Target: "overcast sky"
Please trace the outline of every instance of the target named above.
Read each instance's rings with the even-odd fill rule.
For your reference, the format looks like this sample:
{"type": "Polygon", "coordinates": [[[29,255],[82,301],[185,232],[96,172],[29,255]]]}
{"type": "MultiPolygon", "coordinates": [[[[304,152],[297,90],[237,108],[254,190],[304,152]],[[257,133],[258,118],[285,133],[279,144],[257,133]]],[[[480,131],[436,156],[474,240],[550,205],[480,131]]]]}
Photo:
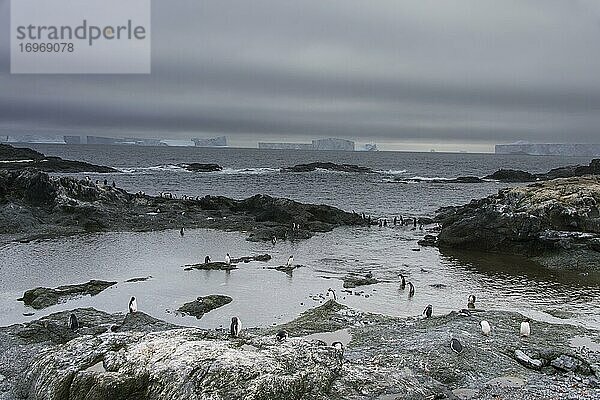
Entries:
{"type": "Polygon", "coordinates": [[[359,142],[375,142],[388,149],[493,150],[493,144],[525,140],[533,142],[600,142],[600,0],[443,0],[336,0],[175,0],[152,1],[152,75],[9,75],[9,0],[0,1],[0,133],[29,132],[185,138],[226,134],[232,145],[255,146],[258,140],[304,141],[312,138],[333,136],[353,139],[359,142]]]}

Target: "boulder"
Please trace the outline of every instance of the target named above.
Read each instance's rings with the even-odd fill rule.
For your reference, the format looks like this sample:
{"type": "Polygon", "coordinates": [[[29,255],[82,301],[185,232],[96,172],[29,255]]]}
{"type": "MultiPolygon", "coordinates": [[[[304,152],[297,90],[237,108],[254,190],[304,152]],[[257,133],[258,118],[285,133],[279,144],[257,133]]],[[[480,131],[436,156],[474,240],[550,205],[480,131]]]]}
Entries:
{"type": "Polygon", "coordinates": [[[534,359],[525,354],[523,351],[519,350],[515,350],[514,355],[516,360],[521,364],[528,368],[536,370],[540,370],[543,366],[543,362],[540,360],[534,359]]]}
{"type": "Polygon", "coordinates": [[[118,283],[98,280],[92,280],[86,283],[61,286],[54,288],[39,287],[34,289],[27,290],[19,301],[23,301],[25,305],[38,309],[42,309],[65,301],[70,298],[87,295],[93,296],[118,283]]]}
{"type": "Polygon", "coordinates": [[[194,316],[198,319],[202,318],[204,314],[230,303],[233,299],[231,297],[220,295],[208,295],[210,296],[199,297],[195,300],[187,303],[181,306],[178,311],[189,315],[194,316]]]}

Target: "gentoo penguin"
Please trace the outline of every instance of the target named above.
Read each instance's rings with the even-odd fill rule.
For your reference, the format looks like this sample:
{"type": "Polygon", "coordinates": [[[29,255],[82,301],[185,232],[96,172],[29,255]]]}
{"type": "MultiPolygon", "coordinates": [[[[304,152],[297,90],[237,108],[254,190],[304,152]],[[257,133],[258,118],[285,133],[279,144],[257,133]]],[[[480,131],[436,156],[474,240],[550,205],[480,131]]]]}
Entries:
{"type": "Polygon", "coordinates": [[[405,289],[406,285],[405,276],[404,278],[403,274],[399,274],[400,282],[400,287],[403,291],[405,289]]]}
{"type": "Polygon", "coordinates": [[[336,341],[337,342],[333,342],[331,346],[336,349],[336,350],[340,356],[343,356],[344,352],[344,346],[342,342],[336,341]]]}
{"type": "Polygon", "coordinates": [[[231,264],[231,258],[228,252],[225,257],[225,263],[227,264],[231,264]]]}
{"type": "Polygon", "coordinates": [[[415,292],[414,285],[413,286],[412,282],[408,282],[409,291],[408,296],[409,298],[413,297],[415,292]]]}
{"type": "Polygon", "coordinates": [[[491,327],[488,321],[482,320],[480,323],[481,328],[482,332],[483,335],[488,336],[491,332],[491,327]]]}
{"type": "Polygon", "coordinates": [[[458,339],[452,338],[451,341],[450,346],[452,350],[458,354],[460,354],[463,350],[463,346],[458,339]]]}
{"type": "Polygon", "coordinates": [[[284,330],[280,330],[276,335],[276,339],[278,342],[282,342],[287,340],[289,335],[288,336],[288,332],[284,330]]]}
{"type": "Polygon", "coordinates": [[[520,336],[524,337],[528,337],[531,335],[531,331],[530,320],[528,317],[525,321],[521,322],[520,329],[520,336]]]}
{"type": "Polygon", "coordinates": [[[230,333],[231,337],[238,337],[242,328],[241,320],[237,317],[232,317],[230,329],[230,333]]]}
{"type": "Polygon", "coordinates": [[[426,318],[430,318],[432,315],[432,305],[430,304],[424,309],[423,314],[426,318]]]}
{"type": "Polygon", "coordinates": [[[129,310],[130,313],[134,313],[137,312],[138,308],[137,307],[137,302],[135,297],[131,297],[130,301],[128,306],[129,310]]]}
{"type": "Polygon", "coordinates": [[[374,276],[372,272],[367,272],[365,275],[366,278],[368,279],[372,279],[374,276]]]}
{"type": "Polygon", "coordinates": [[[204,263],[207,264],[211,262],[210,256],[207,255],[205,258],[204,263]]]}
{"type": "Polygon", "coordinates": [[[180,230],[180,234],[183,238],[184,234],[184,228],[183,226],[180,230]]]}
{"type": "Polygon", "coordinates": [[[276,245],[277,241],[277,240],[276,236],[273,236],[271,240],[272,244],[275,245],[276,245]]]}
{"type": "Polygon", "coordinates": [[[71,331],[76,331],[79,329],[79,325],[78,320],[75,314],[70,314],[69,319],[69,329],[73,330],[71,331]]]}
{"type": "Polygon", "coordinates": [[[468,296],[468,308],[470,308],[474,309],[475,307],[476,296],[472,294],[468,296]]]}
{"type": "Polygon", "coordinates": [[[328,288],[327,292],[326,297],[334,300],[335,302],[337,299],[337,297],[335,292],[332,288],[328,288]]]}
{"type": "Polygon", "coordinates": [[[288,266],[286,267],[292,267],[293,265],[294,258],[293,260],[293,255],[289,255],[291,256],[289,257],[286,265],[288,266]]]}

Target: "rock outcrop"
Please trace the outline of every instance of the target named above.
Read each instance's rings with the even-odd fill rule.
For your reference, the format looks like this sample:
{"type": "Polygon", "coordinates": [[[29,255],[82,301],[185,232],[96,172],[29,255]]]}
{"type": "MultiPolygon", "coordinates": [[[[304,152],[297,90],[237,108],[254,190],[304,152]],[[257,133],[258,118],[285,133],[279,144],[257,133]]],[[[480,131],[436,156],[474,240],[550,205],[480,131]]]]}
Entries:
{"type": "Polygon", "coordinates": [[[560,178],[580,177],[587,175],[600,175],[600,159],[593,159],[589,165],[585,166],[578,165],[576,166],[569,166],[552,169],[546,173],[535,174],[524,171],[518,170],[503,169],[483,178],[509,183],[511,182],[522,183],[540,181],[545,181],[560,178]]]}
{"type": "Polygon", "coordinates": [[[222,170],[223,169],[220,165],[216,164],[208,163],[210,164],[195,163],[191,163],[189,164],[179,164],[179,166],[189,171],[196,172],[217,172],[222,170]]]}
{"type": "Polygon", "coordinates": [[[456,312],[426,319],[414,318],[403,319],[363,313],[330,301],[320,307],[309,311],[290,323],[266,329],[242,331],[240,338],[229,339],[227,329],[213,331],[180,327],[165,323],[139,312],[125,316],[113,315],[90,309],[81,309],[54,314],[34,322],[0,329],[0,375],[0,397],[4,400],[28,399],[67,400],[116,398],[155,399],[194,399],[215,398],[238,399],[335,399],[398,398],[408,399],[453,398],[460,393],[470,392],[476,399],[513,398],[532,398],[557,399],[564,398],[595,399],[599,389],[597,377],[600,358],[597,352],[584,352],[570,347],[569,342],[575,335],[586,335],[598,340],[597,333],[569,325],[555,325],[533,321],[535,334],[526,340],[518,338],[518,324],[524,318],[517,313],[477,311],[476,315],[466,316],[456,312]],[[314,333],[341,330],[352,336],[342,352],[331,346],[332,342],[306,336],[314,333]],[[543,360],[539,371],[521,365],[517,355],[521,352],[532,359],[543,360]],[[458,356],[450,348],[450,336],[459,338],[465,350],[458,356]],[[480,335],[479,324],[480,319],[488,320],[493,328],[491,336],[480,335]],[[81,327],[75,332],[67,328],[68,315],[75,312],[81,327]],[[275,339],[275,333],[282,329],[289,333],[289,339],[280,342],[275,339]]]}
{"type": "Polygon", "coordinates": [[[354,173],[371,173],[374,171],[370,168],[351,164],[338,164],[330,162],[316,162],[312,163],[304,164],[299,164],[292,167],[287,167],[281,168],[281,172],[311,172],[315,171],[319,169],[339,172],[354,173]]]}
{"type": "Polygon", "coordinates": [[[524,255],[530,257],[544,265],[557,268],[598,268],[600,256],[600,177],[585,177],[561,179],[537,183],[528,186],[500,190],[498,194],[479,200],[474,200],[465,206],[444,208],[438,211],[437,221],[443,225],[437,241],[440,248],[454,248],[524,255]]]}
{"type": "Polygon", "coordinates": [[[28,148],[16,148],[6,144],[0,144],[0,169],[13,170],[18,170],[28,168],[34,168],[43,172],[63,173],[92,172],[99,173],[116,173],[120,171],[113,168],[104,166],[100,166],[80,161],[65,160],[59,157],[46,156],[43,154],[28,148]]]}
{"type": "Polygon", "coordinates": [[[178,311],[195,317],[198,319],[202,318],[204,314],[230,303],[233,299],[231,297],[220,295],[208,295],[210,296],[199,297],[195,300],[187,303],[181,306],[178,311]]]}
{"type": "Polygon", "coordinates": [[[70,298],[88,295],[93,296],[118,283],[98,280],[90,280],[89,282],[81,284],[68,285],[51,288],[40,287],[28,290],[24,293],[23,297],[17,300],[23,301],[25,305],[37,309],[42,309],[65,301],[70,298]]]}
{"type": "Polygon", "coordinates": [[[264,195],[257,195],[244,200],[236,200],[219,196],[178,199],[148,196],[142,193],[132,194],[114,187],[68,177],[51,177],[45,173],[32,169],[14,171],[0,170],[0,235],[8,236],[8,240],[25,240],[86,232],[111,231],[143,231],[188,228],[210,228],[248,232],[249,239],[254,241],[271,240],[274,236],[280,239],[302,239],[311,237],[315,232],[326,232],[343,225],[365,225],[369,223],[356,214],[345,212],[332,206],[305,204],[288,199],[276,198],[264,195]],[[302,229],[293,229],[295,223],[302,229]]]}

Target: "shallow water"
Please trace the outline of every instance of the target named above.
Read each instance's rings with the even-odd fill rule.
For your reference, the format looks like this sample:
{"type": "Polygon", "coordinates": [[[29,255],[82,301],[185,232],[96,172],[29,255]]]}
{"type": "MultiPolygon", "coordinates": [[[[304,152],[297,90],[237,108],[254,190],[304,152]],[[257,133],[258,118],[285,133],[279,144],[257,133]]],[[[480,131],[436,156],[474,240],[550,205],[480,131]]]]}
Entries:
{"type": "Polygon", "coordinates": [[[188,229],[182,238],[176,230],[140,233],[108,233],[4,245],[0,250],[2,277],[0,284],[0,325],[22,322],[61,310],[89,306],[111,312],[126,312],[129,297],[136,296],[139,309],[156,317],[178,324],[208,328],[227,327],[231,316],[238,315],[246,327],[268,326],[292,320],[303,311],[326,302],[325,293],[330,286],[336,291],[339,302],[361,310],[397,316],[420,315],[427,304],[432,304],[434,315],[464,308],[469,294],[477,294],[477,308],[519,311],[535,319],[561,323],[572,323],[600,330],[600,277],[596,274],[552,272],[528,264],[522,260],[488,255],[468,257],[442,254],[435,248],[423,248],[418,252],[412,251],[421,232],[399,227],[383,228],[339,228],[330,233],[318,235],[309,240],[293,243],[280,241],[276,244],[247,242],[243,233],[188,229]],[[16,300],[25,290],[38,286],[54,287],[60,285],[84,282],[90,279],[116,280],[120,283],[93,297],[83,297],[39,311],[29,318],[22,314],[33,311],[16,300]],[[267,253],[274,257],[269,263],[255,262],[238,265],[239,269],[231,271],[184,271],[183,265],[202,261],[207,253],[216,261],[228,252],[234,257],[267,253]],[[182,304],[208,294],[224,294],[235,299],[230,304],[208,313],[201,320],[175,312],[182,304]],[[352,294],[342,291],[343,277],[351,273],[363,274],[370,271],[381,283],[352,289],[352,294]],[[304,266],[289,274],[266,268],[284,264],[291,253],[295,262],[304,266]],[[399,287],[397,273],[402,273],[417,287],[412,300],[399,287]],[[127,279],[150,276],[150,280],[127,283],[127,279]]]}

